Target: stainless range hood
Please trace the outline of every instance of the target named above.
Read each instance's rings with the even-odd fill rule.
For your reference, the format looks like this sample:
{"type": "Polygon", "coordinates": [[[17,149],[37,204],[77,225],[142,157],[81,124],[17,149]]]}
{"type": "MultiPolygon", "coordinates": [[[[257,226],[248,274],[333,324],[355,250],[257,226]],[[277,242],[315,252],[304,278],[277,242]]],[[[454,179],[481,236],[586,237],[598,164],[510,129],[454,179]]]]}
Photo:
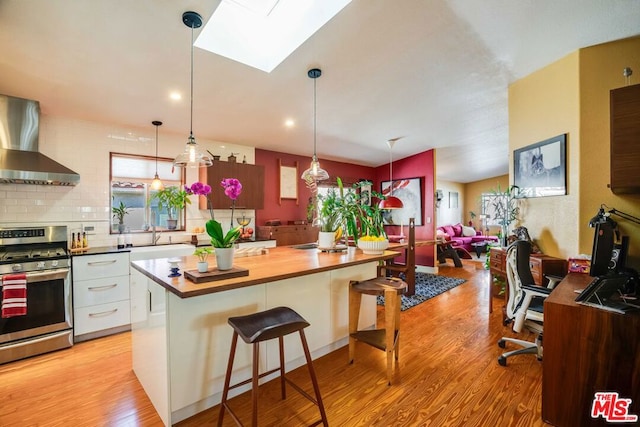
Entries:
{"type": "Polygon", "coordinates": [[[36,184],[73,186],[79,183],[80,178],[78,174],[39,152],[38,153],[39,121],[40,110],[38,101],[0,95],[0,183],[36,184]]]}

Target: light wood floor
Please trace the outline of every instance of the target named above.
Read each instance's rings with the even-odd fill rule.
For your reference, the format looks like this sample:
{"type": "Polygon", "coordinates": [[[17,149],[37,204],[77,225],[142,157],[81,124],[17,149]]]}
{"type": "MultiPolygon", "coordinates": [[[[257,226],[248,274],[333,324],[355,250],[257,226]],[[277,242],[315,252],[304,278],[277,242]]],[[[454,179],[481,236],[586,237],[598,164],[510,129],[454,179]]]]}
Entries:
{"type": "MultiPolygon", "coordinates": [[[[390,387],[386,384],[384,352],[362,344],[357,345],[355,364],[348,365],[346,346],[314,362],[330,425],[341,426],[538,426],[545,424],[541,420],[541,388],[542,366],[532,354],[511,358],[507,367],[500,367],[496,360],[502,350],[495,344],[502,335],[514,336],[513,332],[501,323],[501,301],[494,299],[494,314],[488,315],[488,272],[479,268],[477,263],[465,261],[463,268],[441,267],[440,274],[465,278],[468,282],[401,314],[402,343],[395,384],[390,387]]],[[[0,366],[0,426],[162,426],[161,422],[131,369],[130,332],[78,344],[72,348],[0,366]]],[[[289,388],[287,401],[280,401],[277,380],[260,387],[260,424],[266,426],[299,426],[315,421],[318,409],[289,388]]],[[[218,406],[179,423],[183,427],[216,425],[218,406]]],[[[245,393],[230,402],[243,419],[249,421],[249,394],[245,393]]],[[[290,377],[311,393],[307,372],[304,366],[290,373],[290,377]]],[[[534,335],[524,333],[522,339],[533,340],[534,335]]],[[[228,415],[224,425],[234,425],[228,415]]]]}

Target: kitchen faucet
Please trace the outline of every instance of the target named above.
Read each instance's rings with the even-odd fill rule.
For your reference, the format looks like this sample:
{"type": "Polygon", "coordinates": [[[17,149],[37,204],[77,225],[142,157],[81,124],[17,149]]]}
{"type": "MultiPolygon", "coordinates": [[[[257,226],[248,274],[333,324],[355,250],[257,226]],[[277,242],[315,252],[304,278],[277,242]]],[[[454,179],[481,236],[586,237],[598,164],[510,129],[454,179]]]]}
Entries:
{"type": "Polygon", "coordinates": [[[156,234],[156,225],[154,224],[151,225],[152,233],[152,245],[156,245],[158,241],[161,237],[161,231],[158,231],[156,234]]]}

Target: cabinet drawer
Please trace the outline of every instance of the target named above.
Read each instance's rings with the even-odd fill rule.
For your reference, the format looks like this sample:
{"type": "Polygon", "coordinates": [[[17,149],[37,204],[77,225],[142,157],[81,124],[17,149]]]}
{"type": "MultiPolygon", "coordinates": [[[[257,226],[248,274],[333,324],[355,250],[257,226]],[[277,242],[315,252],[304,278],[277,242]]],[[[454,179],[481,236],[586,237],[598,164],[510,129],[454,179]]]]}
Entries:
{"type": "Polygon", "coordinates": [[[124,253],[116,253],[93,255],[74,257],[72,262],[73,280],[87,280],[106,277],[110,277],[128,275],[129,271],[129,252],[124,253]]]}
{"type": "Polygon", "coordinates": [[[86,307],[76,308],[74,311],[74,335],[76,336],[88,333],[125,325],[130,324],[130,315],[129,300],[112,303],[103,304],[86,307]]]}
{"type": "Polygon", "coordinates": [[[73,289],[74,307],[78,308],[120,301],[129,299],[129,275],[108,277],[90,280],[75,280],[73,284],[73,289]]]}

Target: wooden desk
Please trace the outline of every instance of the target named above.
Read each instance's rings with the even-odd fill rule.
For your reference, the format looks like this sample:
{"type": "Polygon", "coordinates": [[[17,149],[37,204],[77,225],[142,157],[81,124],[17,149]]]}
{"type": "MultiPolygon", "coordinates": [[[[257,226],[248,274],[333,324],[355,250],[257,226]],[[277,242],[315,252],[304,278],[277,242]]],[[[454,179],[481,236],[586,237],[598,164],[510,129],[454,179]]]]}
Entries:
{"type": "MultiPolygon", "coordinates": [[[[547,286],[548,282],[546,275],[558,276],[563,277],[567,271],[567,261],[563,259],[557,258],[542,254],[531,254],[530,259],[530,265],[531,271],[535,284],[539,286],[547,286]]],[[[489,254],[490,258],[489,303],[489,312],[492,313],[492,295],[493,275],[503,278],[506,282],[506,248],[498,247],[491,247],[489,254]]],[[[505,294],[505,298],[508,298],[508,284],[505,294]]]]}
{"type": "MultiPolygon", "coordinates": [[[[632,399],[629,414],[640,415],[640,312],[623,315],[575,303],[576,289],[583,289],[593,278],[585,274],[569,273],[544,302],[544,344],[542,402],[542,414],[543,420],[556,426],[587,426],[608,424],[602,418],[592,419],[590,413],[595,391],[618,392],[620,398],[632,399]]],[[[621,423],[628,426],[638,424],[621,423]]]]}

